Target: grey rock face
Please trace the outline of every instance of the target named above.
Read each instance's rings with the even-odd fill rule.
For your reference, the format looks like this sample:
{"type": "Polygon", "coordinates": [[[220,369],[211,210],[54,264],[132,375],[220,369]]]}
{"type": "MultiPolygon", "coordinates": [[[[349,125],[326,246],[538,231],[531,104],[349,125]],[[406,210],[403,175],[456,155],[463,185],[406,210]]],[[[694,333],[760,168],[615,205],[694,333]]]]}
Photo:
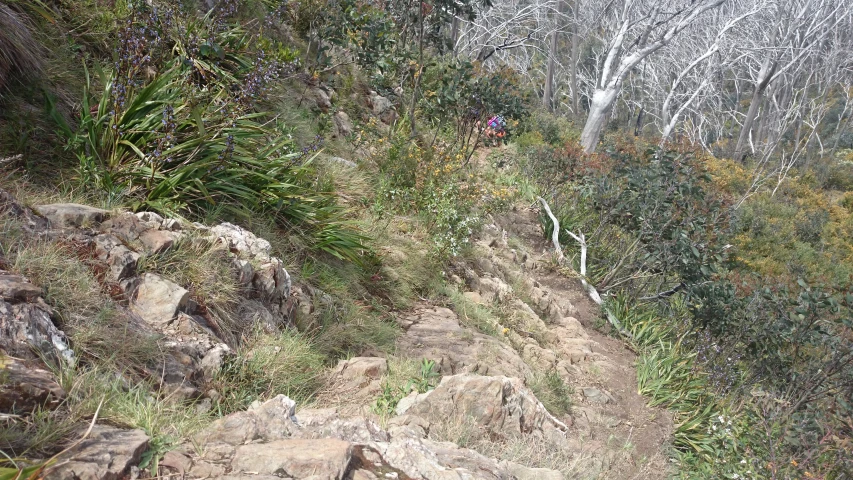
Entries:
{"type": "Polygon", "coordinates": [[[189,299],[189,292],[173,282],[154,274],[146,273],[141,276],[139,284],[132,296],[130,306],[131,310],[146,322],[155,326],[164,326],[174,320],[178,312],[186,307],[189,299]]]}
{"type": "Polygon", "coordinates": [[[47,480],[117,480],[123,478],[130,470],[131,466],[135,466],[139,463],[142,453],[147,449],[149,438],[140,430],[124,430],[109,426],[96,425],[89,436],[79,445],[62,456],[57,463],[58,467],[50,471],[46,476],[47,480]]]}
{"type": "Polygon", "coordinates": [[[99,224],[109,216],[109,211],[85,205],[69,203],[58,203],[58,204],[37,205],[36,210],[47,219],[52,227],[57,228],[80,227],[91,227],[99,224]]]}

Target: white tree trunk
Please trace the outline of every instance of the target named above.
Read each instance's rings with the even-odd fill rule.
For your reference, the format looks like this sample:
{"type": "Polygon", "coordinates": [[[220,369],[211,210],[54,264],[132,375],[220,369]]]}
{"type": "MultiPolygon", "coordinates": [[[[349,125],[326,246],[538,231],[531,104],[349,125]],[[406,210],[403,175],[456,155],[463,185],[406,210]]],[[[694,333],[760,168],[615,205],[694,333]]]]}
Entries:
{"type": "Polygon", "coordinates": [[[586,153],[593,153],[597,146],[602,131],[606,123],[610,111],[617,97],[618,90],[618,86],[601,89],[596,89],[593,95],[587,120],[581,135],[580,143],[586,153]]]}

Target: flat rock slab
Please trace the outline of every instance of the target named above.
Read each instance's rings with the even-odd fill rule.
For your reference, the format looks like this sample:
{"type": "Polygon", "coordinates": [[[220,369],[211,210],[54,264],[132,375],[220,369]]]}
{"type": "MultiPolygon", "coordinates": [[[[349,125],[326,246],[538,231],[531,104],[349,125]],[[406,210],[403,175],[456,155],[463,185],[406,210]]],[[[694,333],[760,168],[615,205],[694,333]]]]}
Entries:
{"type": "Polygon", "coordinates": [[[42,289],[31,283],[25,278],[19,275],[5,274],[0,273],[0,298],[6,301],[16,303],[21,301],[28,302],[33,301],[42,294],[42,289]]]}
{"type": "Polygon", "coordinates": [[[505,377],[493,377],[467,374],[444,377],[435,389],[408,400],[402,408],[398,405],[397,415],[406,414],[419,416],[431,422],[459,422],[472,421],[476,424],[494,433],[512,436],[518,436],[540,430],[553,419],[534,395],[523,384],[522,380],[505,377]]]}
{"type": "Polygon", "coordinates": [[[449,375],[467,372],[474,372],[486,375],[500,375],[530,379],[533,377],[532,371],[512,347],[491,336],[469,330],[461,326],[457,315],[451,310],[441,307],[430,307],[419,309],[398,321],[406,332],[398,338],[397,347],[411,358],[425,358],[435,361],[441,375],[449,375]]]}
{"type": "Polygon", "coordinates": [[[128,472],[130,467],[138,464],[142,454],[148,447],[149,438],[140,430],[124,430],[109,426],[96,425],[88,437],[79,445],[59,458],[58,467],[48,473],[45,478],[49,480],[117,480],[124,477],[128,472]]]}
{"type": "Polygon", "coordinates": [[[340,360],[335,369],[335,374],[347,379],[370,378],[378,378],[388,372],[388,365],[386,359],[378,357],[354,357],[347,360],[340,360]]]}
{"type": "Polygon", "coordinates": [[[85,205],[69,203],[59,203],[35,206],[35,210],[49,220],[51,226],[56,228],[81,227],[93,226],[99,224],[109,217],[110,212],[105,210],[85,205]]]}
{"type": "Polygon", "coordinates": [[[352,455],[352,444],[342,440],[330,439],[291,439],[275,441],[270,443],[245,445],[238,447],[231,465],[234,472],[250,472],[261,475],[271,475],[302,479],[309,478],[320,480],[341,480],[347,472],[352,455]]]}

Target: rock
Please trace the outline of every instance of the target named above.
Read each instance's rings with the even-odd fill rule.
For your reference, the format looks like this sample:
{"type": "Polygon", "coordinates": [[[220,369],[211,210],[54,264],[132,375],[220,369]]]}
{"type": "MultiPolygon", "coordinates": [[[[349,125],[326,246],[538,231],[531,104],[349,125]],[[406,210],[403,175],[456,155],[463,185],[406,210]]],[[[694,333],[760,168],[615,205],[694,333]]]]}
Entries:
{"type": "Polygon", "coordinates": [[[596,388],[590,387],[586,387],[582,389],[582,391],[585,399],[593,403],[606,404],[611,402],[615,403],[615,401],[610,394],[596,388]]]}
{"type": "Polygon", "coordinates": [[[348,115],[343,111],[337,111],[333,117],[333,120],[336,134],[343,137],[349,137],[353,132],[353,125],[348,115]]]}
{"type": "Polygon", "coordinates": [[[170,468],[178,472],[183,477],[188,470],[192,467],[192,462],[190,458],[183,454],[177,451],[170,451],[165,453],[159,464],[162,467],[170,468]]]}
{"type": "Polygon", "coordinates": [[[101,234],[94,237],[95,249],[95,253],[98,260],[105,262],[109,267],[109,280],[119,283],[124,279],[132,277],[136,272],[140,255],[124,245],[119,238],[111,234],[101,234]]]}
{"type": "Polygon", "coordinates": [[[173,282],[151,273],[144,273],[136,290],[132,295],[130,305],[130,310],[150,325],[163,327],[173,321],[180,310],[186,308],[189,298],[189,292],[173,282]]]}
{"type": "Polygon", "coordinates": [[[517,480],[564,480],[564,476],[561,472],[554,470],[542,468],[531,468],[511,462],[505,462],[504,466],[509,473],[517,480]]]}
{"type": "Polygon", "coordinates": [[[174,232],[181,231],[183,230],[183,225],[181,221],[177,219],[166,219],[162,221],[161,227],[162,229],[174,232]]]}
{"type": "MultiPolygon", "coordinates": [[[[103,233],[112,234],[119,238],[122,242],[127,243],[137,241],[142,233],[152,229],[156,229],[159,224],[142,220],[139,216],[129,213],[122,213],[103,222],[100,226],[99,230],[103,233]]],[[[155,218],[153,215],[145,218],[155,218]]]]}
{"type": "Polygon", "coordinates": [[[347,379],[370,378],[379,378],[389,371],[386,358],[372,357],[354,357],[348,360],[340,360],[333,373],[347,379]]]}
{"type": "Polygon", "coordinates": [[[310,88],[306,93],[306,97],[313,101],[318,109],[322,112],[327,113],[331,107],[331,98],[329,94],[321,88],[310,88]]]}
{"type": "Polygon", "coordinates": [[[196,442],[202,445],[213,445],[217,444],[234,445],[240,445],[258,440],[273,441],[287,438],[298,429],[294,415],[296,403],[285,395],[279,395],[255,408],[242,412],[237,412],[217,420],[196,436],[196,442]]]}
{"type": "Polygon", "coordinates": [[[237,305],[237,313],[240,323],[240,329],[245,330],[250,329],[257,325],[262,327],[268,333],[276,331],[279,323],[276,318],[262,303],[255,300],[248,299],[244,299],[237,305]]]}
{"type": "Polygon", "coordinates": [[[472,291],[463,292],[463,297],[474,303],[478,304],[485,305],[486,303],[480,294],[472,291]]]}
{"type": "Polygon", "coordinates": [[[211,381],[220,370],[226,358],[233,355],[233,351],[225,343],[217,345],[208,351],[202,359],[200,364],[205,380],[211,381]]]}
{"type": "Polygon", "coordinates": [[[263,444],[246,445],[238,447],[231,465],[232,471],[274,475],[279,477],[324,480],[339,480],[345,477],[352,455],[352,445],[348,442],[335,439],[286,439],[263,444]]]}
{"type": "Polygon", "coordinates": [[[283,269],[282,262],[276,258],[270,258],[270,261],[261,265],[256,269],[252,284],[259,296],[263,301],[278,305],[290,295],[291,279],[287,271],[283,269]]]}
{"type": "Polygon", "coordinates": [[[356,163],[346,159],[339,157],[330,157],[329,156],[328,161],[334,163],[344,166],[348,168],[356,168],[357,164],[356,163]]]}
{"type": "Polygon", "coordinates": [[[89,227],[98,225],[109,216],[109,211],[84,205],[69,203],[59,203],[36,206],[36,210],[50,222],[51,227],[57,228],[78,227],[89,227]]]}
{"type": "Polygon", "coordinates": [[[0,298],[9,302],[30,302],[35,301],[43,293],[41,288],[30,283],[27,279],[20,275],[4,274],[0,273],[0,298]]]}
{"type": "Polygon", "coordinates": [[[48,229],[49,223],[46,219],[32,212],[30,209],[20,205],[12,195],[4,189],[0,188],[0,216],[10,215],[15,218],[21,227],[29,233],[41,232],[48,229]]]}
{"type": "Polygon", "coordinates": [[[73,360],[74,354],[64,333],[55,326],[51,318],[52,310],[40,297],[33,297],[38,287],[31,284],[23,277],[0,271],[5,280],[0,286],[3,290],[0,302],[0,348],[13,357],[30,360],[37,360],[40,355],[53,359],[73,360]]]}
{"type": "Polygon", "coordinates": [[[468,330],[460,326],[459,319],[453,311],[440,307],[418,308],[413,314],[397,319],[406,332],[398,338],[397,348],[414,358],[424,358],[435,361],[439,372],[444,375],[449,375],[467,372],[474,372],[486,375],[502,375],[530,379],[534,378],[532,372],[512,347],[491,336],[468,330]]]}
{"type": "Polygon", "coordinates": [[[148,230],[139,236],[140,241],[147,252],[157,254],[162,253],[174,246],[176,240],[174,234],[166,231],[156,230],[148,230]]]}
{"type": "Polygon", "coordinates": [[[472,421],[493,433],[511,436],[516,436],[542,430],[543,424],[548,423],[554,426],[552,418],[533,394],[517,379],[502,377],[490,377],[468,374],[445,377],[435,389],[422,395],[403,413],[420,416],[432,422],[459,422],[472,421]]]}
{"type": "Polygon", "coordinates": [[[0,351],[0,413],[23,414],[28,414],[38,407],[53,409],[65,398],[65,392],[57,382],[55,376],[45,369],[25,364],[20,360],[6,356],[0,351]]]}
{"type": "Polygon", "coordinates": [[[254,277],[254,269],[252,265],[249,261],[237,258],[233,258],[232,263],[237,273],[237,279],[240,285],[244,287],[250,285],[252,280],[254,277]]]}
{"type": "Polygon", "coordinates": [[[213,239],[222,239],[232,252],[240,253],[250,258],[254,258],[261,262],[265,262],[269,261],[271,249],[271,245],[267,240],[257,237],[253,233],[238,226],[228,223],[223,223],[214,227],[210,228],[209,232],[213,239]]]}
{"type": "Polygon", "coordinates": [[[149,438],[140,430],[124,430],[109,426],[101,425],[96,425],[88,437],[70,451],[59,457],[57,467],[49,471],[45,478],[49,480],[118,480],[125,477],[131,467],[139,463],[142,453],[147,449],[149,438]]]}
{"type": "Polygon", "coordinates": [[[511,294],[512,290],[505,282],[497,278],[481,277],[479,280],[478,289],[481,296],[487,302],[491,302],[495,300],[502,301],[509,295],[511,294]]]}
{"type": "Polygon", "coordinates": [[[370,99],[373,113],[375,116],[379,117],[382,122],[389,125],[396,120],[397,113],[392,102],[388,99],[375,93],[370,99]]]}
{"type": "Polygon", "coordinates": [[[154,227],[160,226],[164,220],[162,216],[154,212],[149,212],[140,212],[136,213],[136,217],[154,227]]]}

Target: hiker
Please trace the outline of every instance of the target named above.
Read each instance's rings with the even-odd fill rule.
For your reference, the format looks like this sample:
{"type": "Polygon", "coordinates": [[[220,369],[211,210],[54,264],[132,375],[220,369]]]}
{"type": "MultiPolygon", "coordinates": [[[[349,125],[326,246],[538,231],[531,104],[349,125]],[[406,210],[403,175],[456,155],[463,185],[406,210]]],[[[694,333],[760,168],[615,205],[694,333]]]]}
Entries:
{"type": "Polygon", "coordinates": [[[506,134],[506,123],[504,119],[501,115],[495,115],[488,120],[486,128],[484,132],[487,142],[497,146],[502,142],[506,134]]]}

